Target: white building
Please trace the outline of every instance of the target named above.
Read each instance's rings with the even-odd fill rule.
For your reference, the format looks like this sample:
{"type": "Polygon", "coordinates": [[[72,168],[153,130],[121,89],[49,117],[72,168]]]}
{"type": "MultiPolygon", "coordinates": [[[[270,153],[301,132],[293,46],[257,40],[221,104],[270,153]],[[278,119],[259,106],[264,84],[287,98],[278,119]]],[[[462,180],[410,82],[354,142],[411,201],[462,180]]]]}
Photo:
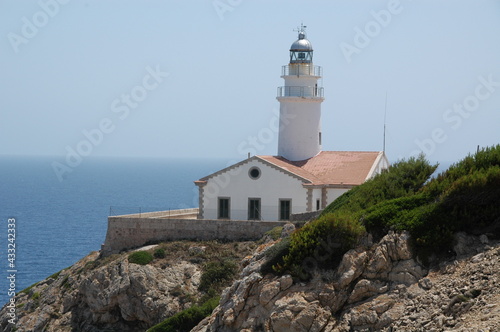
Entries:
{"type": "Polygon", "coordinates": [[[278,89],[277,99],[280,103],[280,128],[278,142],[278,156],[254,156],[194,182],[199,188],[199,219],[266,220],[289,220],[290,214],[315,211],[323,208],[349,189],[362,183],[388,167],[389,163],[383,152],[355,152],[321,151],[321,104],[324,100],[323,89],[318,82],[321,77],[321,67],[313,65],[313,49],[305,34],[304,27],[300,28],[297,41],[293,43],[290,50],[290,63],[282,67],[282,77],[286,84],[278,89]]]}

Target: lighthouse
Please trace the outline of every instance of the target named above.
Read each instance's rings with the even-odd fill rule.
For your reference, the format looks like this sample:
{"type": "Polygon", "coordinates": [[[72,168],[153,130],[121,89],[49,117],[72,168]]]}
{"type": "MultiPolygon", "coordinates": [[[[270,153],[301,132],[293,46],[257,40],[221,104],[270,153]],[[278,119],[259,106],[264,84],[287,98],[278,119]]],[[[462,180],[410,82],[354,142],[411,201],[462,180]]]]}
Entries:
{"type": "Polygon", "coordinates": [[[290,46],[290,57],[289,64],[282,67],[282,76],[285,85],[278,88],[277,99],[280,104],[280,128],[278,140],[278,155],[292,161],[306,160],[315,156],[321,151],[321,104],[324,100],[323,89],[319,84],[322,73],[321,67],[313,65],[313,48],[311,43],[306,37],[305,26],[301,25],[298,31],[298,39],[290,46]]]}
{"type": "MultiPolygon", "coordinates": [[[[278,155],[258,155],[250,156],[237,163],[195,181],[199,189],[199,203],[198,218],[209,220],[211,225],[220,220],[237,220],[227,226],[244,239],[250,235],[249,231],[242,227],[241,220],[250,220],[283,221],[292,219],[290,215],[321,210],[350,189],[359,185],[388,168],[389,163],[383,151],[323,151],[321,140],[321,104],[324,100],[323,89],[320,85],[322,74],[321,67],[313,65],[313,48],[311,43],[306,37],[305,26],[301,25],[298,31],[298,39],[290,46],[290,57],[288,65],[283,66],[281,76],[284,80],[284,86],[278,87],[277,99],[280,104],[280,124],[278,140],[278,155]]],[[[227,225],[221,222],[218,229],[224,229],[227,225]]]]}

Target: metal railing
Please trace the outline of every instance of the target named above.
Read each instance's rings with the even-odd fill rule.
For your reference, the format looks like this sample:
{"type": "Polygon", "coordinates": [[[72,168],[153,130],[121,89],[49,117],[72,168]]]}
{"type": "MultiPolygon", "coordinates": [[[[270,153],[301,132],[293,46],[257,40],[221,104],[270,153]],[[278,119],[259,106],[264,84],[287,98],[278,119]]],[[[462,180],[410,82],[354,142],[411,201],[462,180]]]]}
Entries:
{"type": "Polygon", "coordinates": [[[290,65],[286,65],[282,66],[282,76],[288,76],[292,75],[301,76],[322,76],[322,68],[323,67],[314,65],[308,64],[292,64],[290,65]]]}
{"type": "Polygon", "coordinates": [[[155,218],[162,219],[175,218],[179,219],[188,218],[198,214],[198,208],[174,209],[169,208],[153,207],[134,207],[114,206],[110,206],[109,215],[111,217],[138,218],[155,218]]]}
{"type": "Polygon", "coordinates": [[[293,97],[314,98],[323,98],[324,90],[323,92],[323,87],[309,86],[282,86],[278,88],[277,97],[293,97]]]}

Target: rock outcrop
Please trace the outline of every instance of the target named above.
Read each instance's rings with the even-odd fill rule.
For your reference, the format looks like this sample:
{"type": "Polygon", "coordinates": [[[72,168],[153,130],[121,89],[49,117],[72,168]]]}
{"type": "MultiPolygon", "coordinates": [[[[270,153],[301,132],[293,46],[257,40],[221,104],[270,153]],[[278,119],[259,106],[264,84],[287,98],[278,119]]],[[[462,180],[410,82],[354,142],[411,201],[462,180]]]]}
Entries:
{"type": "MultiPolygon", "coordinates": [[[[252,252],[255,245],[251,242],[221,244],[213,242],[203,244],[184,242],[172,242],[164,245],[168,257],[156,259],[145,266],[128,262],[129,252],[100,259],[98,252],[94,252],[73,265],[21,292],[16,295],[16,312],[18,319],[15,325],[16,331],[45,331],[49,332],[72,331],[96,332],[101,331],[142,331],[191,306],[203,295],[198,291],[204,263],[214,256],[221,257],[227,255],[243,257],[252,252]]],[[[0,331],[11,331],[13,325],[9,323],[8,308],[4,307],[0,313],[0,331]]],[[[152,250],[155,248],[142,248],[152,250]]]]}
{"type": "Polygon", "coordinates": [[[442,264],[435,270],[429,271],[416,261],[411,252],[409,233],[389,233],[380,242],[351,250],[345,254],[341,263],[335,271],[318,271],[310,282],[295,282],[290,275],[278,276],[260,274],[260,267],[266,259],[264,251],[257,252],[242,272],[241,278],[223,292],[220,303],[213,313],[192,330],[196,332],[269,331],[366,331],[419,330],[439,331],[456,329],[475,331],[500,331],[500,292],[498,284],[500,280],[500,246],[489,246],[487,239],[478,240],[462,234],[458,235],[458,245],[464,247],[456,260],[442,264]]]}
{"type": "MultiPolygon", "coordinates": [[[[477,237],[457,233],[456,256],[453,260],[440,263],[429,271],[416,260],[411,250],[409,233],[390,233],[375,244],[366,236],[361,246],[347,252],[335,270],[318,270],[313,273],[313,279],[307,282],[295,280],[289,275],[278,276],[261,274],[261,266],[266,260],[266,254],[276,241],[263,244],[254,251],[255,243],[212,244],[208,243],[170,243],[167,251],[170,256],[145,265],[128,263],[128,253],[99,259],[99,252],[92,253],[72,266],[21,292],[16,297],[17,331],[143,331],[193,304],[200,296],[198,288],[204,263],[212,255],[219,257],[226,255],[242,258],[241,276],[222,292],[219,306],[192,331],[198,332],[261,331],[339,331],[500,331],[500,245],[484,235],[477,237]]],[[[10,331],[8,308],[4,307],[0,313],[0,331],[10,331]]],[[[283,232],[284,237],[292,229],[283,232]]]]}
{"type": "MultiPolygon", "coordinates": [[[[18,311],[17,331],[100,331],[110,328],[121,331],[143,331],[147,328],[180,311],[190,304],[189,299],[182,299],[181,293],[195,293],[200,279],[200,268],[188,262],[180,262],[166,269],[149,265],[130,264],[125,256],[116,261],[86,272],[86,267],[97,258],[98,253],[93,253],[69,268],[63,271],[55,278],[49,278],[33,287],[28,291],[17,296],[16,303],[22,306],[18,311]]],[[[1,327],[7,327],[4,320],[1,327]]]]}

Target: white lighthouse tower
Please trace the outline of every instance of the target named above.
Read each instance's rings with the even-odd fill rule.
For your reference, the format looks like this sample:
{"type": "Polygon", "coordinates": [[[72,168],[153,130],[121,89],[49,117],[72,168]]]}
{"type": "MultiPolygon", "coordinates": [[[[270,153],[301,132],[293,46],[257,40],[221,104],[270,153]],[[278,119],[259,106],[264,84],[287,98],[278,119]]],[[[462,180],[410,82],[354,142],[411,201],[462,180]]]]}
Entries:
{"type": "Polygon", "coordinates": [[[321,104],[324,100],[323,93],[323,88],[319,86],[318,81],[321,77],[321,66],[313,66],[313,50],[312,45],[306,37],[305,26],[301,25],[298,31],[298,39],[290,46],[290,63],[282,67],[282,77],[286,84],[278,88],[277,99],[280,103],[280,129],[278,143],[278,155],[292,161],[304,160],[316,156],[321,150],[321,104]]]}

